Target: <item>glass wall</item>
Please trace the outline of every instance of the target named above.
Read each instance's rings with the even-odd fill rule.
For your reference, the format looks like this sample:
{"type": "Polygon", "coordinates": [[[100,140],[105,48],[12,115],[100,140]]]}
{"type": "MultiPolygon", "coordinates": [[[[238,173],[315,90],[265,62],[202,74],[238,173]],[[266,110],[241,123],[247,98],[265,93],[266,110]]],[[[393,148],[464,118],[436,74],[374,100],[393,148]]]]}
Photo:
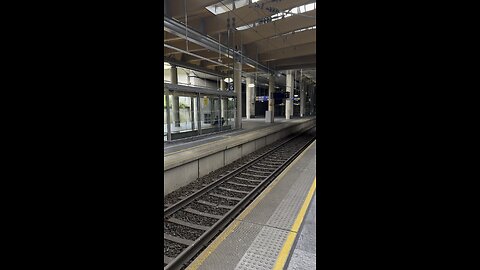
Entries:
{"type": "Polygon", "coordinates": [[[164,93],[163,111],[164,113],[164,129],[163,127],[164,133],[164,141],[167,141],[168,139],[167,137],[168,133],[168,129],[169,117],[171,120],[171,113],[170,115],[171,107],[171,102],[167,102],[169,101],[166,99],[171,99],[171,95],[168,95],[164,93]],[[167,107],[168,105],[168,109],[167,107]]]}
{"type": "Polygon", "coordinates": [[[198,95],[197,93],[183,92],[176,91],[172,92],[165,91],[164,98],[164,141],[174,140],[189,137],[232,129],[235,129],[235,119],[236,113],[235,98],[224,98],[214,95],[198,95]]]}
{"type": "Polygon", "coordinates": [[[236,128],[235,123],[235,119],[237,111],[236,110],[236,102],[235,98],[227,98],[226,122],[226,126],[228,126],[232,129],[234,129],[236,128]]]}
{"type": "MultiPolygon", "coordinates": [[[[187,137],[198,135],[198,126],[196,113],[197,109],[196,108],[197,98],[194,94],[177,92],[176,93],[170,94],[168,99],[169,101],[170,129],[171,131],[172,140],[187,137]]],[[[165,131],[168,127],[167,126],[167,117],[164,117],[164,138],[165,136],[165,131]]],[[[166,110],[163,112],[167,114],[166,110]]]]}
{"type": "Polygon", "coordinates": [[[202,96],[200,100],[201,122],[202,134],[210,133],[213,132],[217,132],[221,130],[221,114],[220,101],[219,97],[215,96],[202,96]]]}

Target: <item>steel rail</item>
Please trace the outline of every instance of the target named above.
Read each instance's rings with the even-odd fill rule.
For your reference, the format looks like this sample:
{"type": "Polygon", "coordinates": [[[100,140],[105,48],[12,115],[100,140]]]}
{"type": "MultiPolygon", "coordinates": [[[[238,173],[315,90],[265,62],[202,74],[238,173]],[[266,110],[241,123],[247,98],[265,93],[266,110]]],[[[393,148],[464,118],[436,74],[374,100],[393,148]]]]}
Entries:
{"type": "Polygon", "coordinates": [[[273,172],[262,182],[228,212],[212,226],[209,230],[204,232],[193,244],[189,246],[184,250],[164,267],[165,270],[176,270],[180,269],[202,249],[209,244],[209,242],[231,222],[250,202],[254,200],[259,193],[260,193],[297,157],[317,138],[315,136],[308,141],[292,155],[278,168],[273,172]]]}

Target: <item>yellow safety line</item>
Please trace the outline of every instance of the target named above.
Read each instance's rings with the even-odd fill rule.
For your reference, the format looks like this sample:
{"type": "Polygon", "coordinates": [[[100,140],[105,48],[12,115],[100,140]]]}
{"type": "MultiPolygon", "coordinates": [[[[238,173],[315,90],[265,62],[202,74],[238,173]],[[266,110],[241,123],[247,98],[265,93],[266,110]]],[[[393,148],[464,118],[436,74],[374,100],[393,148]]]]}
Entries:
{"type": "Polygon", "coordinates": [[[289,234],[282,248],[278,257],[275,265],[273,269],[276,270],[282,270],[284,267],[297,234],[301,224],[302,224],[304,218],[308,207],[310,203],[316,188],[316,177],[315,177],[311,187],[307,196],[303,204],[301,209],[298,214],[289,234]]]}
{"type": "Polygon", "coordinates": [[[195,270],[199,268],[204,262],[217,248],[235,229],[240,223],[258,204],[273,188],[285,175],[301,158],[314,144],[316,140],[306,149],[278,176],[246,209],[225,229],[205,250],[185,269],[188,270],[195,270]]]}

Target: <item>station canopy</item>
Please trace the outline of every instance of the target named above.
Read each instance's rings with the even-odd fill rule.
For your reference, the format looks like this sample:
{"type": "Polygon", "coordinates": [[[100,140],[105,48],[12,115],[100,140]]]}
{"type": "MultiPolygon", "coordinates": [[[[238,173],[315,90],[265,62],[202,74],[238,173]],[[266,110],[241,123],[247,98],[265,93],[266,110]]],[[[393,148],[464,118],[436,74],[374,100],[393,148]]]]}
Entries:
{"type": "Polygon", "coordinates": [[[244,74],[255,73],[267,79],[268,73],[266,69],[281,73],[287,70],[304,70],[303,75],[316,82],[316,1],[306,0],[227,0],[223,1],[207,0],[166,0],[164,19],[181,26],[175,29],[164,25],[164,61],[218,76],[226,77],[231,76],[234,61],[232,55],[213,48],[218,45],[205,46],[202,40],[202,36],[241,54],[245,58],[253,61],[243,61],[242,70],[244,74]]]}

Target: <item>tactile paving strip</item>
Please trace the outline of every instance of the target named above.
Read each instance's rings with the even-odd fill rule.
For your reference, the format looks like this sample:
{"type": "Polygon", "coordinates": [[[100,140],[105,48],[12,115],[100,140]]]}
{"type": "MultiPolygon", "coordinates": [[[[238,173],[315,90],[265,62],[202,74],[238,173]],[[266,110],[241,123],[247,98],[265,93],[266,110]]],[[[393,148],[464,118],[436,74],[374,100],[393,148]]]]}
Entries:
{"type": "Polygon", "coordinates": [[[315,146],[313,146],[311,150],[303,156],[302,160],[304,161],[296,163],[294,167],[290,169],[288,174],[284,176],[282,180],[275,187],[275,191],[268,194],[259,206],[258,206],[243,220],[251,223],[270,225],[268,226],[289,230],[295,219],[315,176],[315,146]],[[292,198],[296,198],[297,205],[290,205],[292,202],[292,198]],[[304,192],[297,190],[299,186],[302,187],[303,191],[304,192]],[[274,223],[281,219],[285,219],[282,222],[274,223]],[[271,218],[275,214],[274,220],[271,218]]]}
{"type": "Polygon", "coordinates": [[[297,216],[298,212],[302,206],[310,188],[312,181],[315,176],[315,172],[311,171],[302,175],[302,177],[295,182],[288,193],[278,206],[272,215],[267,222],[266,225],[286,230],[290,230],[297,216]]]}
{"type": "Polygon", "coordinates": [[[222,241],[217,248],[206,257],[200,264],[198,270],[223,270],[227,269],[250,270],[265,270],[273,268],[290,231],[292,225],[303,203],[315,176],[315,142],[312,147],[307,151],[300,162],[296,163],[295,165],[262,200],[244,219],[237,219],[240,223],[233,233],[222,241]],[[293,199],[300,201],[291,206],[293,199]]]}
{"type": "Polygon", "coordinates": [[[314,195],[311,202],[310,207],[306,216],[305,215],[304,223],[298,236],[298,240],[293,248],[293,253],[289,262],[287,270],[314,269],[316,269],[316,230],[315,226],[316,210],[316,195],[314,195]]]}
{"type": "Polygon", "coordinates": [[[284,243],[287,238],[289,232],[284,230],[268,227],[263,227],[262,229],[253,242],[236,267],[235,270],[268,270],[272,269],[276,262],[278,254],[282,248],[284,243]]]}
{"type": "Polygon", "coordinates": [[[261,232],[262,226],[251,223],[241,223],[232,233],[236,237],[227,237],[219,246],[208,258],[197,270],[220,270],[233,269],[236,264],[240,261],[242,257],[251,245],[257,235],[261,232]]]}
{"type": "MultiPolygon", "coordinates": [[[[301,177],[297,174],[291,175],[293,181],[289,183],[283,182],[288,185],[288,193],[283,198],[281,202],[265,224],[260,233],[255,239],[250,247],[237,265],[236,270],[258,269],[263,270],[272,269],[274,265],[286,239],[309,190],[312,182],[315,176],[315,170],[304,170],[309,167],[314,169],[315,163],[315,156],[304,168],[300,168],[301,177]]],[[[287,176],[282,180],[288,180],[287,176]]]]}

